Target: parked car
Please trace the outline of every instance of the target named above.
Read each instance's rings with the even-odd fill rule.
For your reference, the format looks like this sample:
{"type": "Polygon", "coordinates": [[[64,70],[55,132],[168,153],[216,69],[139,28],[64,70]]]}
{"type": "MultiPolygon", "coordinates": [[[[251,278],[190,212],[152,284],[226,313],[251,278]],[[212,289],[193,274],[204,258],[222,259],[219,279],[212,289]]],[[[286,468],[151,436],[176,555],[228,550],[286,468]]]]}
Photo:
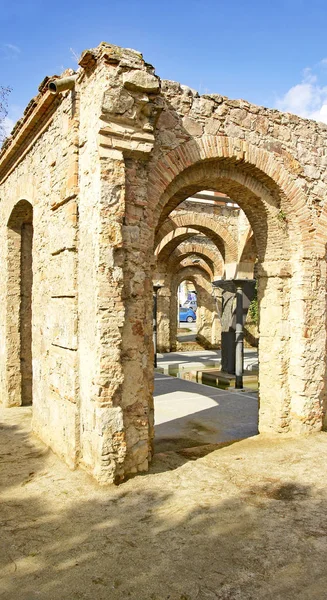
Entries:
{"type": "Polygon", "coordinates": [[[191,308],[192,310],[196,312],[197,308],[197,301],[195,300],[186,300],[183,305],[183,307],[187,308],[191,308]]]}
{"type": "Polygon", "coordinates": [[[190,323],[196,321],[196,315],[194,311],[190,308],[180,307],[179,310],[179,321],[182,322],[186,322],[190,323]]]}

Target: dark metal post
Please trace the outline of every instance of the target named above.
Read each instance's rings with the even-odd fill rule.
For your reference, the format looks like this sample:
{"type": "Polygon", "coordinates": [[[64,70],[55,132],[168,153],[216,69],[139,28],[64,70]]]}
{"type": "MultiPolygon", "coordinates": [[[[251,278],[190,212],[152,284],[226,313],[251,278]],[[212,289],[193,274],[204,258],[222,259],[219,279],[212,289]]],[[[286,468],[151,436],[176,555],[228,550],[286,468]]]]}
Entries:
{"type": "Polygon", "coordinates": [[[221,352],[222,360],[222,369],[227,369],[229,373],[235,373],[236,377],[235,384],[235,388],[243,388],[243,341],[244,335],[243,328],[250,303],[254,297],[255,291],[255,280],[243,279],[239,279],[214,281],[212,286],[223,290],[223,303],[221,315],[222,333],[222,348],[221,352]],[[236,294],[236,311],[234,300],[236,294]]]}
{"type": "Polygon", "coordinates": [[[236,335],[235,344],[236,348],[235,365],[235,388],[239,389],[243,388],[243,355],[244,351],[243,346],[243,339],[244,335],[243,330],[243,291],[242,286],[237,285],[236,290],[236,335]]]}
{"type": "Polygon", "coordinates": [[[156,369],[157,365],[157,296],[158,290],[162,288],[164,286],[161,284],[155,284],[157,285],[153,285],[153,336],[154,358],[154,366],[156,369]]]}
{"type": "Polygon", "coordinates": [[[158,289],[155,285],[153,288],[153,336],[154,358],[154,366],[156,369],[157,365],[157,289],[158,289]]]}

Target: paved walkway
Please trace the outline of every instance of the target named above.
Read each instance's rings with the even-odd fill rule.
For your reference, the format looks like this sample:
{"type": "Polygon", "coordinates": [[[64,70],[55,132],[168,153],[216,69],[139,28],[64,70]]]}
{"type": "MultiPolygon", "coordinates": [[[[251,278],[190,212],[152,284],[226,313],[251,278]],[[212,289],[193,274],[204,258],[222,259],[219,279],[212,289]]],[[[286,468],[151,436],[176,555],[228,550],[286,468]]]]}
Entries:
{"type": "MultiPolygon", "coordinates": [[[[158,367],[162,369],[165,374],[169,374],[170,372],[178,367],[184,369],[192,370],[197,368],[202,369],[207,367],[210,368],[219,368],[221,363],[221,350],[198,350],[196,351],[174,352],[162,354],[158,353],[157,358],[158,367]]],[[[245,371],[251,371],[253,366],[258,363],[258,353],[256,349],[246,348],[244,351],[244,367],[245,371]]]]}
{"type": "Polygon", "coordinates": [[[197,327],[196,322],[192,323],[185,323],[181,322],[180,324],[179,322],[179,332],[177,335],[177,340],[180,342],[194,342],[196,341],[196,337],[197,327]]]}
{"type": "MultiPolygon", "coordinates": [[[[164,451],[208,444],[216,444],[233,440],[243,439],[257,434],[258,408],[257,394],[248,391],[234,390],[227,391],[169,376],[156,372],[154,397],[155,405],[155,451],[164,451]]],[[[201,356],[196,356],[197,362],[201,361],[201,356]]]]}

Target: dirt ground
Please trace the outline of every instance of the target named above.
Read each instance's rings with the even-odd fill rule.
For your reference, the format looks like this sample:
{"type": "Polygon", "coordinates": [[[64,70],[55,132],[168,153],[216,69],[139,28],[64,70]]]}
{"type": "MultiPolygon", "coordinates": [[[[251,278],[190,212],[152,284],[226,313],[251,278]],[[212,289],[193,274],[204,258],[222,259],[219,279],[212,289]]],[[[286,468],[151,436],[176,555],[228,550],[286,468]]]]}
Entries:
{"type": "Polygon", "coordinates": [[[30,408],[9,409],[1,413],[1,476],[0,599],[5,600],[254,600],[327,600],[327,499],[326,476],[327,433],[298,438],[257,436],[210,452],[201,458],[196,458],[197,451],[157,454],[149,474],[133,478],[119,486],[98,487],[87,474],[79,470],[72,472],[40,442],[30,435],[30,408]]]}

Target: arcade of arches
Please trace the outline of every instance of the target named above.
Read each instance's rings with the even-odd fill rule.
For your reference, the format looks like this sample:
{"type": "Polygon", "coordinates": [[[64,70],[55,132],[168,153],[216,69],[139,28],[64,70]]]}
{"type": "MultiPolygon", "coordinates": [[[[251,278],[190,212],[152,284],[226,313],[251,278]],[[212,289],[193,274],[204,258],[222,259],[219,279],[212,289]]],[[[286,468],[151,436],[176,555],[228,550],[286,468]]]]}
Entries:
{"type": "Polygon", "coordinates": [[[198,291],[201,335],[209,347],[218,344],[220,332],[211,290],[212,281],[224,277],[252,277],[254,261],[258,284],[259,318],[260,402],[259,431],[307,433],[323,429],[326,409],[326,357],[327,125],[213,94],[200,96],[193,90],[176,82],[161,80],[138,52],[104,44],[82,53],[78,72],[65,71],[59,92],[51,94],[46,78],[3,147],[0,157],[1,213],[1,341],[0,368],[1,399],[5,406],[33,403],[33,430],[72,467],[82,465],[101,483],[122,480],[126,474],[147,470],[151,458],[153,437],[153,354],[152,333],[153,283],[159,282],[159,346],[165,350],[173,349],[176,337],[176,291],[181,281],[191,280],[198,291]],[[212,193],[212,202],[203,201],[203,189],[212,193]]]}

